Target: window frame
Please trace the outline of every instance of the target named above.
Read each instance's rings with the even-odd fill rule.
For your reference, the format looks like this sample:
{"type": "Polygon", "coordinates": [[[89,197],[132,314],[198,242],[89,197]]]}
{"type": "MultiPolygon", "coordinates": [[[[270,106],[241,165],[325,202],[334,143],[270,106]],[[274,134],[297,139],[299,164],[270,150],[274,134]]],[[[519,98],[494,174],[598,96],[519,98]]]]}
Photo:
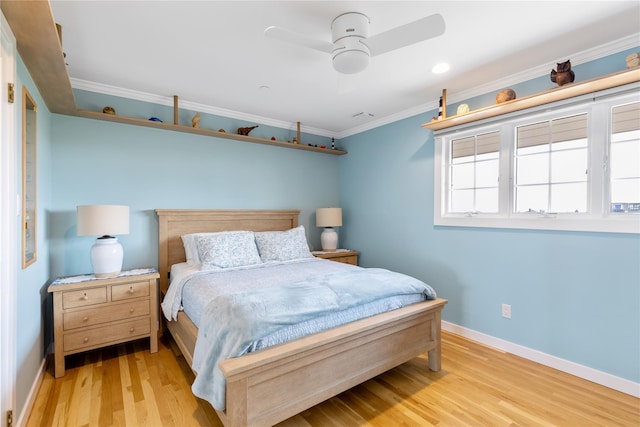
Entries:
{"type": "Polygon", "coordinates": [[[508,114],[434,132],[435,151],[434,160],[434,226],[503,228],[628,233],[640,234],[640,214],[610,213],[610,174],[608,160],[611,138],[611,111],[613,106],[640,101],[639,91],[640,83],[635,83],[508,114]],[[587,213],[517,213],[514,208],[515,198],[514,186],[515,178],[515,133],[518,126],[577,114],[588,113],[587,122],[588,150],[587,213]],[[448,174],[451,140],[469,137],[496,131],[500,131],[499,174],[499,209],[497,213],[447,213],[448,199],[448,174]]]}

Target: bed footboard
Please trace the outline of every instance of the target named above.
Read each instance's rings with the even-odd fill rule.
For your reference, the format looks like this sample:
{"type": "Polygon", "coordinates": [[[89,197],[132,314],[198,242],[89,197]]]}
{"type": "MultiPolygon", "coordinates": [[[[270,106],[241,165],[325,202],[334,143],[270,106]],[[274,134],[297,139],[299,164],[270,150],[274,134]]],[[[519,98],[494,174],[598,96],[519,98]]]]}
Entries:
{"type": "Polygon", "coordinates": [[[440,332],[441,312],[447,300],[438,299],[410,306],[369,318],[262,351],[221,362],[220,367],[227,380],[227,411],[218,413],[226,427],[254,426],[271,426],[428,351],[430,370],[440,370],[440,332]]]}

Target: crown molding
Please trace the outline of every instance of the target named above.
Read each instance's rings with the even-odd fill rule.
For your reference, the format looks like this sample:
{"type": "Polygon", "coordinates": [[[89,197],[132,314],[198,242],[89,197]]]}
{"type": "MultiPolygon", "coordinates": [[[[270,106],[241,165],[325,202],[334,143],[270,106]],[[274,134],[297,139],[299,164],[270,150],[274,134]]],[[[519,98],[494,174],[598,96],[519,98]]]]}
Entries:
{"type": "MultiPolygon", "coordinates": [[[[70,78],[71,84],[74,89],[83,90],[100,94],[114,96],[161,105],[173,107],[175,98],[103,84],[75,78],[70,78]]],[[[297,130],[297,123],[293,123],[221,108],[180,99],[180,108],[219,116],[252,122],[257,122],[261,124],[289,130],[297,130]]],[[[335,132],[326,131],[328,130],[301,125],[301,131],[307,133],[321,136],[332,137],[336,137],[335,132]]]]}
{"type": "MultiPolygon", "coordinates": [[[[428,112],[437,109],[438,101],[434,100],[427,103],[404,110],[337,133],[332,131],[301,125],[301,131],[312,134],[340,139],[366,131],[391,123],[428,112]]],[[[544,64],[473,88],[469,90],[453,94],[448,94],[448,100],[451,104],[493,92],[497,90],[548,74],[549,64],[544,64]]],[[[115,96],[162,105],[173,106],[173,97],[164,96],[112,86],[75,78],[71,78],[71,84],[73,88],[102,94],[115,96]]],[[[254,122],[285,129],[292,130],[297,128],[297,123],[293,123],[197,103],[186,100],[180,100],[181,108],[219,116],[254,122]]],[[[640,32],[636,34],[577,53],[567,55],[562,59],[557,59],[556,62],[561,62],[570,57],[573,65],[585,63],[638,46],[640,32]]]]}

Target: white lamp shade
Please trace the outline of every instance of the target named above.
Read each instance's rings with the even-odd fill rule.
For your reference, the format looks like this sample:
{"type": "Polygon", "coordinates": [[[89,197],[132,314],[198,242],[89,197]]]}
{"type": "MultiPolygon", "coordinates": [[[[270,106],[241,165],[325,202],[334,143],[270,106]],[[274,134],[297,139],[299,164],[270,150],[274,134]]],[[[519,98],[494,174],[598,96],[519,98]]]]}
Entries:
{"type": "Polygon", "coordinates": [[[342,226],[342,208],[317,208],[316,211],[316,227],[331,227],[342,226]]]}
{"type": "Polygon", "coordinates": [[[101,236],[125,234],[129,234],[129,207],[120,205],[83,205],[77,207],[77,234],[80,236],[101,236]]]}

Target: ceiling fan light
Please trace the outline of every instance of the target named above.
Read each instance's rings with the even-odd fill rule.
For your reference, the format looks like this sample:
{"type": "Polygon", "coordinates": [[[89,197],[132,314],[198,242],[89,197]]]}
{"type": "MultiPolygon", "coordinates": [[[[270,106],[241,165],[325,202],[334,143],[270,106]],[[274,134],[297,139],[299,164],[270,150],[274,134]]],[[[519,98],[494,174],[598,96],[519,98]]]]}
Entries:
{"type": "Polygon", "coordinates": [[[344,51],[337,54],[333,57],[333,65],[335,70],[344,74],[353,74],[358,73],[366,69],[370,62],[370,56],[365,52],[358,50],[351,50],[347,51],[344,51]]]}

